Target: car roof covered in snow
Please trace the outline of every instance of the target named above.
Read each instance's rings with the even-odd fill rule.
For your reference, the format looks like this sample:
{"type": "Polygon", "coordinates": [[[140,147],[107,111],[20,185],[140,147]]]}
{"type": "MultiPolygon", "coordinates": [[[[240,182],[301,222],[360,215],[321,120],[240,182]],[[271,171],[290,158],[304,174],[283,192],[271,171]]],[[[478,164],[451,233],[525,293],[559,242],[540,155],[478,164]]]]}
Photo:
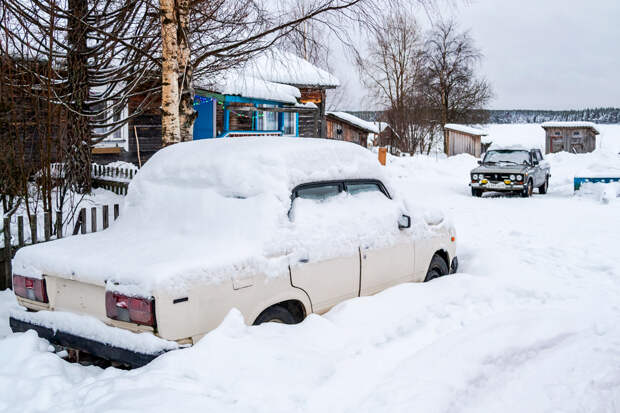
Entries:
{"type": "Polygon", "coordinates": [[[487,151],[498,150],[505,150],[509,151],[510,150],[514,151],[518,150],[527,151],[533,150],[539,148],[529,148],[519,144],[508,145],[504,145],[492,144],[487,150],[487,151]]]}
{"type": "Polygon", "coordinates": [[[181,185],[214,189],[224,196],[248,197],[267,192],[288,197],[292,188],[303,183],[341,179],[382,178],[382,171],[377,159],[370,151],[360,146],[349,142],[325,139],[278,137],[241,137],[201,140],[172,145],[157,152],[145,165],[133,180],[132,185],[138,186],[145,182],[160,184],[181,185]]]}

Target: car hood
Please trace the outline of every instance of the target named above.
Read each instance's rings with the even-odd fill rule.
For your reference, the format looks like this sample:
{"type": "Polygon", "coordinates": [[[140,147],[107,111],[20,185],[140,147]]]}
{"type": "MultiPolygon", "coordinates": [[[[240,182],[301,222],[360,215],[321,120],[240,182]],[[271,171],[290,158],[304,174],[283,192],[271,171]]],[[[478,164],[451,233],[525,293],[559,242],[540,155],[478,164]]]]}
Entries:
{"type": "Polygon", "coordinates": [[[472,174],[479,173],[501,173],[524,174],[529,170],[529,166],[523,165],[519,165],[505,164],[503,165],[481,165],[471,171],[472,174]]]}

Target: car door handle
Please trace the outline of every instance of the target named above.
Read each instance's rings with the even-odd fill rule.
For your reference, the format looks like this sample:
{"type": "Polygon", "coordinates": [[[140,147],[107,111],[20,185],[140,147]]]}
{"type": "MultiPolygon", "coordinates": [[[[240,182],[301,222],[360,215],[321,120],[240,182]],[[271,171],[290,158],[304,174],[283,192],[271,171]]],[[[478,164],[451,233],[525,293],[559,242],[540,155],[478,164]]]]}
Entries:
{"type": "Polygon", "coordinates": [[[302,263],[308,263],[309,261],[309,259],[307,258],[303,258],[299,259],[299,262],[302,263]]]}

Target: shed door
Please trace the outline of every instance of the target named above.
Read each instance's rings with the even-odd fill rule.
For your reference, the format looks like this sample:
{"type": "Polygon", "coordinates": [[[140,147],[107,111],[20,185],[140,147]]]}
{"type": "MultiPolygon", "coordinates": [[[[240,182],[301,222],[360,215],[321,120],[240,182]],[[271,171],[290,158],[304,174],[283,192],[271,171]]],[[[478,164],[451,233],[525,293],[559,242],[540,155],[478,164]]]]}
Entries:
{"type": "Polygon", "coordinates": [[[193,136],[193,140],[212,138],[216,137],[216,106],[217,100],[213,98],[207,98],[199,96],[196,96],[194,102],[194,108],[198,114],[194,124],[193,136]]]}

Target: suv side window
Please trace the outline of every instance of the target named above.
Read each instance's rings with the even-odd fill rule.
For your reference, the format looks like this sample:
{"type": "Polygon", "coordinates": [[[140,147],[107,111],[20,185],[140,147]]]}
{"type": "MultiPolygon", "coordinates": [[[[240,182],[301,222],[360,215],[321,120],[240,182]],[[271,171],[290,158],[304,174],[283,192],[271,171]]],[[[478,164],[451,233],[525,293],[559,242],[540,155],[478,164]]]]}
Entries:
{"type": "Polygon", "coordinates": [[[333,196],[338,195],[341,191],[341,183],[324,183],[322,184],[310,184],[298,187],[294,193],[294,198],[299,198],[315,200],[324,200],[333,196]]]}
{"type": "Polygon", "coordinates": [[[382,192],[378,184],[373,182],[366,183],[346,183],[346,191],[352,195],[355,195],[360,193],[369,192],[382,192]]]}
{"type": "Polygon", "coordinates": [[[543,158],[542,154],[540,150],[537,150],[536,153],[538,160],[541,161],[543,160],[543,158]]]}

